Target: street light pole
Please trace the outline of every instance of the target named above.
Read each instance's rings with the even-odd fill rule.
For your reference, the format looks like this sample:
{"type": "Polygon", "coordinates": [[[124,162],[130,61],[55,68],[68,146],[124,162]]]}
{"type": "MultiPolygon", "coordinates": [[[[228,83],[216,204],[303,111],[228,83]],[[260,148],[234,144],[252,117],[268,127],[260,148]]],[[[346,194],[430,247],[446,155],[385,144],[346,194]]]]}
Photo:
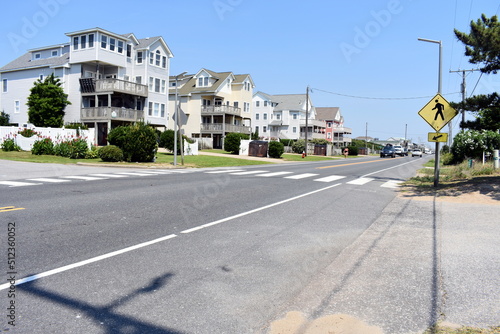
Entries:
{"type": "MultiPolygon", "coordinates": [[[[438,94],[441,94],[442,90],[442,41],[432,40],[428,39],[418,38],[419,41],[421,41],[439,44],[439,53],[438,86],[438,94]]],[[[440,162],[440,153],[439,142],[435,142],[435,157],[434,180],[434,187],[437,187],[439,182],[440,162]]]]}
{"type": "Polygon", "coordinates": [[[188,72],[183,72],[175,77],[175,100],[174,121],[174,160],[173,165],[176,166],[177,164],[177,132],[178,116],[179,118],[178,111],[178,78],[183,75],[187,73],[188,72]]]}

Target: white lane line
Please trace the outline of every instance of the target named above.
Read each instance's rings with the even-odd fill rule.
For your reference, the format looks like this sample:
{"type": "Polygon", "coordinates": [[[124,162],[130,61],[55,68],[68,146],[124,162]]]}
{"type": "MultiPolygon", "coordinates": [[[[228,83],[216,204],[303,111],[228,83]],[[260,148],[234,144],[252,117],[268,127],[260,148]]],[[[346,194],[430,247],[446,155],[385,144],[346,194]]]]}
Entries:
{"type": "Polygon", "coordinates": [[[65,178],[72,179],[88,181],[101,180],[106,179],[101,177],[82,176],[63,176],[60,178],[65,178]]]}
{"type": "Polygon", "coordinates": [[[67,182],[71,182],[71,180],[58,179],[48,178],[35,178],[33,179],[28,179],[28,181],[44,182],[51,183],[58,183],[67,182]]]}
{"type": "Polygon", "coordinates": [[[308,173],[303,173],[305,174],[301,174],[289,176],[284,177],[284,178],[289,179],[301,179],[316,176],[320,174],[308,173]]]}
{"type": "Polygon", "coordinates": [[[30,183],[26,182],[12,181],[0,181],[0,184],[9,186],[10,187],[16,187],[27,186],[38,185],[41,183],[30,183]]]}
{"type": "Polygon", "coordinates": [[[347,182],[346,183],[346,184],[357,185],[363,185],[370,182],[374,180],[373,178],[372,178],[361,177],[354,180],[347,182]]]}
{"type": "Polygon", "coordinates": [[[274,173],[269,173],[256,175],[256,176],[263,177],[268,177],[279,176],[288,174],[292,174],[292,172],[272,172],[274,173]]]}
{"type": "Polygon", "coordinates": [[[186,234],[225,222],[261,211],[276,206],[302,198],[337,186],[342,185],[339,183],[330,186],[313,191],[300,195],[284,200],[271,204],[258,208],[248,211],[235,215],[202,225],[189,229],[179,232],[185,234],[186,234]]]}
{"type": "Polygon", "coordinates": [[[140,173],[156,174],[170,174],[170,172],[169,171],[165,171],[160,170],[156,171],[141,171],[140,173]]]}
{"type": "Polygon", "coordinates": [[[315,181],[320,182],[330,182],[345,178],[345,176],[336,175],[332,175],[330,176],[317,179],[313,180],[315,181]]]}
{"type": "Polygon", "coordinates": [[[108,174],[102,173],[100,174],[89,174],[89,176],[94,176],[108,178],[125,178],[129,176],[124,175],[112,174],[108,174]]]}
{"type": "Polygon", "coordinates": [[[416,160],[412,160],[414,161],[411,161],[394,166],[380,170],[370,173],[366,174],[360,177],[362,177],[363,178],[374,174],[388,170],[402,166],[408,164],[412,163],[416,160]]]}
{"type": "MultiPolygon", "coordinates": [[[[170,239],[177,237],[178,236],[174,234],[172,234],[132,246],[95,257],[51,270],[30,276],[21,279],[16,281],[15,285],[18,285],[33,281],[41,278],[49,276],[69,270],[89,264],[125,253],[157,243],[170,239]]],[[[10,287],[10,283],[0,285],[0,290],[4,290],[10,287]]]]}
{"type": "Polygon", "coordinates": [[[120,172],[116,174],[122,175],[137,176],[150,176],[154,174],[141,173],[139,172],[120,172]]]}
{"type": "Polygon", "coordinates": [[[381,187],[387,188],[391,188],[394,189],[398,188],[403,181],[390,180],[382,184],[381,187]]]}
{"type": "Polygon", "coordinates": [[[213,171],[205,172],[205,173],[211,174],[228,173],[244,171],[245,170],[237,169],[231,169],[233,170],[227,169],[229,170],[223,170],[213,171]]]}
{"type": "Polygon", "coordinates": [[[255,171],[247,171],[241,172],[229,173],[232,175],[249,175],[262,173],[266,173],[269,171],[255,170],[257,171],[253,170],[255,171]]]}

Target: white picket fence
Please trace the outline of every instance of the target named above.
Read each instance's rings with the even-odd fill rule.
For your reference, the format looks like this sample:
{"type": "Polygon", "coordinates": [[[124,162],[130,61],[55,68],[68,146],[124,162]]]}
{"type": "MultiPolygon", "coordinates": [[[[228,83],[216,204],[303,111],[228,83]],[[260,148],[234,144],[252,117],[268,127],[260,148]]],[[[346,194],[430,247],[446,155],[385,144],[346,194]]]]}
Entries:
{"type": "Polygon", "coordinates": [[[86,130],[82,130],[59,128],[38,128],[32,127],[31,129],[37,132],[37,135],[27,138],[18,133],[25,128],[4,126],[0,128],[0,146],[5,139],[13,138],[16,144],[24,151],[31,151],[34,142],[43,138],[51,138],[54,143],[70,140],[78,137],[78,132],[80,133],[80,137],[86,140],[89,148],[96,143],[95,132],[93,128],[86,130]]]}

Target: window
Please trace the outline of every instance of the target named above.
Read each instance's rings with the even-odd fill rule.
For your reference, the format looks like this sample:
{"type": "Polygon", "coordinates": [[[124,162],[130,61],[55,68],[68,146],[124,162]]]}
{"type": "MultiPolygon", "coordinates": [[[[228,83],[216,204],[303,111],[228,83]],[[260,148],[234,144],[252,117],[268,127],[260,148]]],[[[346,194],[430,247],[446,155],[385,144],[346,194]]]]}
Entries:
{"type": "Polygon", "coordinates": [[[293,133],[297,133],[297,128],[295,127],[293,127],[292,130],[293,133]]]}
{"type": "Polygon", "coordinates": [[[161,93],[164,94],[165,94],[166,90],[166,80],[162,80],[161,83],[161,93]]]}
{"type": "Polygon", "coordinates": [[[124,43],[123,41],[118,41],[118,53],[122,54],[123,53],[124,43]]]}
{"type": "Polygon", "coordinates": [[[257,121],[258,120],[260,119],[260,114],[256,113],[255,116],[257,121]]]}
{"type": "Polygon", "coordinates": [[[15,106],[14,107],[14,113],[20,113],[20,102],[21,101],[18,100],[14,101],[15,106]]]}
{"type": "Polygon", "coordinates": [[[152,116],[153,112],[153,103],[151,102],[149,102],[148,109],[148,116],[152,116]]]}
{"type": "Polygon", "coordinates": [[[3,88],[2,86],[2,90],[5,94],[8,90],[8,79],[4,79],[2,80],[3,88]]]}
{"type": "Polygon", "coordinates": [[[160,117],[164,118],[165,116],[165,104],[161,104],[160,115],[160,117]]]}
{"type": "Polygon", "coordinates": [[[85,35],[81,36],[80,37],[80,45],[81,49],[87,48],[86,47],[86,42],[87,36],[85,35]]]}
{"type": "Polygon", "coordinates": [[[94,34],[89,34],[88,37],[88,46],[89,48],[93,48],[94,46],[94,34]]]}
{"type": "Polygon", "coordinates": [[[258,133],[259,133],[259,126],[256,126],[255,128],[255,132],[258,133]]]}
{"type": "Polygon", "coordinates": [[[156,66],[160,66],[160,62],[161,58],[160,52],[158,49],[156,52],[156,66]]]}
{"type": "Polygon", "coordinates": [[[265,126],[263,126],[263,133],[266,133],[267,131],[267,127],[265,126]]]}
{"type": "Polygon", "coordinates": [[[159,78],[155,78],[155,92],[159,93],[160,91],[160,80],[159,78]]]}
{"type": "Polygon", "coordinates": [[[159,115],[159,103],[154,103],[154,109],[153,116],[158,117],[159,115]]]}
{"type": "Polygon", "coordinates": [[[277,120],[281,120],[281,114],[276,114],[276,118],[277,120]]]}
{"type": "Polygon", "coordinates": [[[327,139],[331,139],[331,132],[328,132],[327,135],[327,139]]]}
{"type": "Polygon", "coordinates": [[[266,120],[267,120],[267,113],[264,113],[263,115],[263,119],[266,120]]]}
{"type": "Polygon", "coordinates": [[[109,47],[110,51],[115,51],[115,49],[116,39],[114,38],[110,38],[109,41],[109,47]]]}
{"type": "Polygon", "coordinates": [[[142,64],[143,62],[143,53],[144,52],[141,51],[137,52],[137,62],[138,64],[142,64]]]}
{"type": "Polygon", "coordinates": [[[154,53],[152,52],[150,52],[149,55],[150,56],[149,61],[149,62],[152,66],[154,62],[154,53]]]}
{"type": "Polygon", "coordinates": [[[80,37],[77,36],[73,37],[73,48],[74,50],[78,50],[79,44],[79,38],[80,37]]]}
{"type": "Polygon", "coordinates": [[[138,84],[142,84],[142,77],[140,76],[136,76],[136,83],[138,84]]]}
{"type": "Polygon", "coordinates": [[[260,101],[256,101],[256,107],[259,107],[260,105],[260,101]]]}
{"type": "Polygon", "coordinates": [[[44,75],[42,74],[39,75],[39,80],[42,81],[44,80],[44,75]]]}
{"type": "Polygon", "coordinates": [[[332,127],[332,122],[327,122],[327,127],[330,128],[332,127]]]}
{"type": "Polygon", "coordinates": [[[106,49],[107,47],[107,36],[103,35],[101,37],[101,48],[106,49]]]}
{"type": "Polygon", "coordinates": [[[58,51],[57,50],[53,50],[51,53],[52,58],[53,57],[57,57],[58,55],[58,51]]]}
{"type": "Polygon", "coordinates": [[[166,62],[167,64],[166,58],[167,60],[166,56],[162,56],[162,68],[166,68],[166,62]]]}
{"type": "Polygon", "coordinates": [[[126,54],[129,59],[131,56],[131,52],[132,48],[130,44],[127,44],[126,54]]]}
{"type": "Polygon", "coordinates": [[[201,87],[203,86],[203,78],[201,77],[199,78],[198,79],[198,86],[201,87]]]}
{"type": "Polygon", "coordinates": [[[153,77],[149,77],[149,91],[152,92],[154,87],[154,79],[153,77]]]}
{"type": "Polygon", "coordinates": [[[268,101],[264,101],[264,107],[267,107],[268,103],[268,101]]]}
{"type": "Polygon", "coordinates": [[[296,113],[293,114],[293,118],[295,121],[298,117],[298,114],[296,113]]]}
{"type": "Polygon", "coordinates": [[[239,107],[239,102],[235,101],[234,103],[234,107],[237,108],[239,107]]]}

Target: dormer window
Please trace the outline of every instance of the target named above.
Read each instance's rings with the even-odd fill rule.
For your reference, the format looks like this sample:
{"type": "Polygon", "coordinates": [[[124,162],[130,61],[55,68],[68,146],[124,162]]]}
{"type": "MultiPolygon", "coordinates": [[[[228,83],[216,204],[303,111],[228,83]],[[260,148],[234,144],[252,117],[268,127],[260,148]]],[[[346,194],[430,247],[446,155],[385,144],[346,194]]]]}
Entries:
{"type": "Polygon", "coordinates": [[[57,57],[58,55],[58,50],[52,50],[51,53],[51,57],[57,57]]]}
{"type": "Polygon", "coordinates": [[[208,87],[209,85],[209,77],[199,77],[198,80],[198,87],[208,87]]]}
{"type": "Polygon", "coordinates": [[[35,61],[36,60],[41,59],[41,53],[35,53],[34,56],[35,61]]]}

